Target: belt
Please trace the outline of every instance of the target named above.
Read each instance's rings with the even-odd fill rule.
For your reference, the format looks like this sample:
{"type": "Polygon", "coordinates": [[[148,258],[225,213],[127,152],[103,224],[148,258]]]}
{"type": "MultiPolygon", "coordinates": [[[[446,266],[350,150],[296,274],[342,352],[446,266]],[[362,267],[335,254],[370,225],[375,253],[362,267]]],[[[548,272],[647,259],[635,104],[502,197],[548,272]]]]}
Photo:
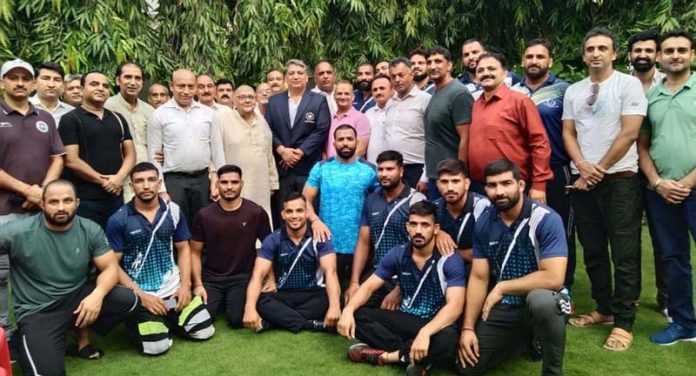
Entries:
{"type": "Polygon", "coordinates": [[[197,177],[203,175],[207,175],[208,173],[208,168],[200,170],[191,172],[183,172],[179,171],[165,172],[164,175],[167,176],[192,177],[197,177]]]}
{"type": "Polygon", "coordinates": [[[618,179],[625,178],[629,178],[635,175],[636,175],[636,173],[632,171],[622,171],[610,174],[605,174],[604,177],[605,180],[618,179]]]}

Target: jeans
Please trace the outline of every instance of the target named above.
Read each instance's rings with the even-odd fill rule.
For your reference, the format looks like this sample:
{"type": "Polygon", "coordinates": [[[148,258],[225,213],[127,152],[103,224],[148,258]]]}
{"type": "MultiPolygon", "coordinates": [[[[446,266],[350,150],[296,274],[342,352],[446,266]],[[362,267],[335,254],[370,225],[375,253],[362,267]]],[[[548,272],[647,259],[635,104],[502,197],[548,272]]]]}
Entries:
{"type": "Polygon", "coordinates": [[[547,182],[546,195],[547,205],[553,209],[560,215],[564,225],[566,233],[566,240],[568,248],[568,261],[564,285],[570,290],[573,283],[576,264],[575,228],[574,215],[571,205],[570,198],[565,186],[570,184],[571,178],[569,167],[568,165],[552,165],[551,168],[555,177],[547,182]]]}
{"type": "Polygon", "coordinates": [[[696,329],[696,320],[693,302],[693,287],[692,270],[690,256],[690,244],[689,233],[696,240],[696,190],[692,190],[688,197],[681,203],[676,205],[668,204],[656,191],[648,190],[646,194],[647,208],[653,221],[656,239],[662,251],[661,257],[667,277],[667,304],[668,312],[674,321],[690,329],[696,329]]]}

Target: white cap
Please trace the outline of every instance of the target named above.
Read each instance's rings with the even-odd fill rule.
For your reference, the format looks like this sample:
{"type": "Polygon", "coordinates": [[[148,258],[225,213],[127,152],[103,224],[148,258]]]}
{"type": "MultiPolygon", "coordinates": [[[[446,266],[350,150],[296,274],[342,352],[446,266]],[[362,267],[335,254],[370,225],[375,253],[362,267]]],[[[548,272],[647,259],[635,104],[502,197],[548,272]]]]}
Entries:
{"type": "Polygon", "coordinates": [[[32,78],[34,78],[34,71],[31,65],[25,61],[21,59],[13,59],[15,60],[8,61],[3,64],[0,73],[0,78],[4,78],[5,75],[11,70],[17,68],[21,68],[25,70],[31,74],[32,78]]]}

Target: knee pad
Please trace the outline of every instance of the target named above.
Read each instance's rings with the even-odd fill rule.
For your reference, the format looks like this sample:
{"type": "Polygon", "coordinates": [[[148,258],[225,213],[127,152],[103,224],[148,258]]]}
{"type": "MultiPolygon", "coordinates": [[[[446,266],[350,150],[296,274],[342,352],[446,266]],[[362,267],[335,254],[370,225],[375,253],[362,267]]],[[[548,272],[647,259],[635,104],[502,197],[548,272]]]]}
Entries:
{"type": "Polygon", "coordinates": [[[160,355],[166,353],[171,347],[173,343],[168,328],[164,323],[156,321],[146,321],[138,324],[137,326],[138,336],[142,353],[146,355],[160,355]]]}
{"type": "Polygon", "coordinates": [[[195,331],[189,332],[188,336],[193,339],[198,340],[206,340],[212,337],[215,333],[215,329],[213,325],[212,324],[208,326],[201,328],[200,329],[195,331]]]}

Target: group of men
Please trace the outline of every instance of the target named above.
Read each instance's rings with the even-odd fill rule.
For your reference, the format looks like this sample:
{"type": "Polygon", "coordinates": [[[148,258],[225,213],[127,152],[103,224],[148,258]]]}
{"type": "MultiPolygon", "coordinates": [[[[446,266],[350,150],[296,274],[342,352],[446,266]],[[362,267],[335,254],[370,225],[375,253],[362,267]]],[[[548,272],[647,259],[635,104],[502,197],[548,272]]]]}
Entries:
{"type": "Polygon", "coordinates": [[[299,59],[288,60],[283,71],[272,69],[256,88],[182,69],[173,72],[168,86],[152,84],[147,103],[141,99],[144,71],[134,62],[121,63],[114,76],[118,92],[111,97],[108,77],[101,71],[66,77],[60,65],[45,62],[35,68],[19,59],[6,62],[1,69],[0,158],[0,267],[0,318],[27,374],[64,373],[64,353],[96,360],[103,352],[90,344],[89,331],[103,333],[123,321],[144,355],[163,355],[173,344],[173,333],[194,341],[213,337],[215,316],[223,311],[228,325],[262,332],[275,328],[332,332],[361,341],[348,348],[349,359],[378,365],[400,363],[412,374],[425,374],[432,366],[453,367],[462,374],[482,373],[523,352],[543,361],[542,374],[561,374],[575,263],[575,229],[581,244],[596,310],[569,319],[577,327],[613,324],[603,348],[619,352],[630,348],[640,289],[640,237],[642,213],[645,207],[654,248],[659,306],[671,323],[650,338],[659,345],[696,340],[689,234],[696,235],[692,190],[696,183],[696,158],[688,144],[696,138],[696,110],[692,86],[693,36],[683,31],[638,33],[628,40],[630,75],[613,70],[619,47],[615,35],[598,27],[586,33],[581,50],[590,76],[572,85],[551,74],[552,48],[544,38],[527,42],[522,58],[523,78],[508,70],[507,59],[472,38],[462,44],[463,77],[452,77],[453,55],[443,47],[412,51],[410,56],[359,65],[355,84],[338,79],[331,62],[322,59],[314,67],[314,89],[308,90],[308,66],[299,59]],[[10,266],[17,333],[7,321],[7,279],[10,266]]]}

